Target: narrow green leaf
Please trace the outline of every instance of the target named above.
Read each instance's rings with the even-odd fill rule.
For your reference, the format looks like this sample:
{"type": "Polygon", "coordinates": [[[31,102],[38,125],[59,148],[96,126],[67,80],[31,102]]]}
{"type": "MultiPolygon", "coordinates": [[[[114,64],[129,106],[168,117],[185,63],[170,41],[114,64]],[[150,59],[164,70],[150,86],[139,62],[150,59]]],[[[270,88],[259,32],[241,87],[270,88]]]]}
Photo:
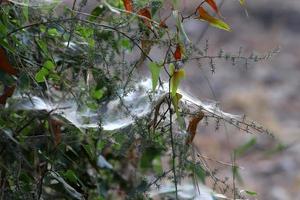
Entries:
{"type": "Polygon", "coordinates": [[[257,194],[257,193],[253,191],[245,190],[246,194],[253,196],[256,196],[257,194]]]}
{"type": "Polygon", "coordinates": [[[148,66],[151,73],[152,81],[152,87],[153,91],[156,89],[158,82],[160,74],[161,66],[158,64],[154,62],[150,62],[148,66]]]}

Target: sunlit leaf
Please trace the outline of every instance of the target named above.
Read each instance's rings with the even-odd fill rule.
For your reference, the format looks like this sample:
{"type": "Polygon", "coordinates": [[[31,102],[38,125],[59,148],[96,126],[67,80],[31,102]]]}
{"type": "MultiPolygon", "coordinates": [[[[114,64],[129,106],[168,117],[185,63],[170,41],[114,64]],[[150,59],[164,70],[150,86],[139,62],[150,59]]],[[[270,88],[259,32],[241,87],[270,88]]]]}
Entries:
{"type": "Polygon", "coordinates": [[[187,131],[189,135],[186,141],[186,144],[191,144],[193,142],[194,136],[195,138],[197,128],[199,123],[204,117],[204,113],[200,111],[197,115],[192,118],[189,122],[187,131]]]}
{"type": "Polygon", "coordinates": [[[45,77],[49,74],[49,70],[48,70],[45,68],[41,68],[35,75],[35,80],[38,82],[44,82],[45,81],[45,77]]]}
{"type": "Polygon", "coordinates": [[[158,64],[154,62],[150,62],[148,66],[151,73],[152,81],[152,87],[153,91],[156,89],[158,82],[160,74],[161,66],[158,64]]]}
{"type": "Polygon", "coordinates": [[[173,98],[176,94],[180,81],[184,78],[185,74],[185,73],[184,69],[182,69],[176,70],[174,64],[170,64],[170,69],[171,81],[170,79],[171,83],[171,95],[173,98]]]}
{"type": "Polygon", "coordinates": [[[43,64],[43,67],[49,70],[54,70],[55,69],[55,65],[52,61],[48,60],[43,64]]]}
{"type": "Polygon", "coordinates": [[[230,26],[223,21],[212,16],[207,12],[206,12],[204,8],[200,6],[197,10],[198,10],[198,14],[199,14],[198,18],[205,21],[209,22],[211,26],[215,26],[214,27],[228,31],[231,31],[230,26]]]}
{"type": "Polygon", "coordinates": [[[35,74],[35,80],[38,82],[44,82],[46,77],[49,75],[50,71],[53,71],[55,67],[54,63],[52,61],[48,60],[44,63],[44,64],[42,68],[35,74]]]}

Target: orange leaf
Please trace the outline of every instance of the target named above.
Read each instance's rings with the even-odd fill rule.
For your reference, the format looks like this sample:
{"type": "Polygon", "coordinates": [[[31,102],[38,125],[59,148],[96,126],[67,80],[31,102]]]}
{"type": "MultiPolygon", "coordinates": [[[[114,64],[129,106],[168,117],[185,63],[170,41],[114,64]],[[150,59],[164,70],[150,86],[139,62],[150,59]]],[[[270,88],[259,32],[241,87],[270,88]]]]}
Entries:
{"type": "Polygon", "coordinates": [[[133,12],[133,4],[132,0],[123,0],[123,3],[126,11],[131,12],[133,12]]]}
{"type": "Polygon", "coordinates": [[[17,74],[17,70],[10,64],[8,59],[4,50],[0,47],[0,70],[2,70],[6,73],[10,75],[15,75],[17,74]]]}
{"type": "Polygon", "coordinates": [[[192,143],[195,136],[198,124],[204,117],[204,113],[200,111],[200,112],[189,121],[189,123],[187,131],[189,135],[186,140],[186,144],[190,144],[192,143]]]}
{"type": "Polygon", "coordinates": [[[182,48],[180,44],[177,44],[176,49],[173,55],[176,61],[177,60],[181,60],[182,56],[182,48]]]}
{"type": "Polygon", "coordinates": [[[16,86],[13,86],[9,87],[5,87],[3,92],[1,96],[0,97],[0,105],[5,105],[8,98],[12,96],[16,86]]]}
{"type": "Polygon", "coordinates": [[[142,19],[146,26],[150,29],[152,29],[152,26],[150,20],[147,20],[150,19],[152,19],[151,13],[149,9],[146,7],[144,8],[143,8],[138,11],[138,15],[140,15],[144,17],[143,19],[142,17],[142,19]],[[149,18],[147,19],[144,18],[149,18]]]}
{"type": "Polygon", "coordinates": [[[227,24],[221,20],[216,18],[212,16],[207,12],[206,11],[203,7],[200,6],[197,10],[199,14],[198,18],[206,21],[210,23],[210,25],[214,26],[214,27],[228,31],[230,31],[231,30],[228,24],[227,24]]]}

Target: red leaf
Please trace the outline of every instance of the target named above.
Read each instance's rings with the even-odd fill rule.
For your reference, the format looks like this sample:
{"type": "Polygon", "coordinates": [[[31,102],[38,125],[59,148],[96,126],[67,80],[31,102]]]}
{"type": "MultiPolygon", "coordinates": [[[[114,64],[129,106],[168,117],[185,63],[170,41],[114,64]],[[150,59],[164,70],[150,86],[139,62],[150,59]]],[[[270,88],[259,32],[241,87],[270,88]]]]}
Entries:
{"type": "Polygon", "coordinates": [[[6,73],[10,75],[15,75],[17,74],[17,70],[10,64],[8,59],[4,50],[0,47],[0,70],[2,70],[6,73]]]}
{"type": "Polygon", "coordinates": [[[1,96],[0,97],[0,105],[5,105],[8,98],[12,96],[16,86],[13,86],[9,87],[5,87],[3,92],[1,96]]]}
{"type": "Polygon", "coordinates": [[[190,120],[189,123],[187,131],[189,135],[187,139],[186,140],[186,144],[191,144],[193,141],[194,137],[195,137],[198,124],[204,117],[204,113],[200,111],[197,115],[190,120]]]}
{"type": "Polygon", "coordinates": [[[142,17],[142,19],[146,26],[150,29],[152,29],[151,21],[147,19],[152,19],[151,13],[149,9],[146,7],[144,8],[143,8],[138,11],[138,15],[140,15],[144,17],[143,19],[142,17]]]}
{"type": "Polygon", "coordinates": [[[133,12],[133,4],[132,0],[123,0],[123,3],[126,11],[131,12],[133,12]]]}
{"type": "Polygon", "coordinates": [[[181,60],[182,56],[182,48],[180,44],[177,44],[176,49],[173,55],[174,55],[175,60],[181,60]]]}
{"type": "Polygon", "coordinates": [[[219,15],[220,15],[220,13],[217,5],[214,0],[205,0],[205,2],[209,4],[214,11],[219,15]]]}

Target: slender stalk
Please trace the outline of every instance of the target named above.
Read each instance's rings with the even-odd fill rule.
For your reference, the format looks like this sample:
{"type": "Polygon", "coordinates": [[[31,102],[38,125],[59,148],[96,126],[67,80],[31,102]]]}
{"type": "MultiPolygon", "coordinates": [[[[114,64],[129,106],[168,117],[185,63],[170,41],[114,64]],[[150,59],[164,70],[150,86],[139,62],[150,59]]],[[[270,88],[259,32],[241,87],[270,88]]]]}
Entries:
{"type": "Polygon", "coordinates": [[[172,121],[172,116],[173,112],[171,108],[172,104],[172,98],[170,89],[171,87],[171,80],[172,76],[170,76],[169,81],[169,98],[168,102],[169,112],[170,117],[169,115],[170,124],[169,129],[171,139],[172,157],[172,168],[174,179],[175,191],[176,199],[178,199],[178,192],[177,183],[176,166],[176,153],[175,149],[174,140],[172,121]]]}

